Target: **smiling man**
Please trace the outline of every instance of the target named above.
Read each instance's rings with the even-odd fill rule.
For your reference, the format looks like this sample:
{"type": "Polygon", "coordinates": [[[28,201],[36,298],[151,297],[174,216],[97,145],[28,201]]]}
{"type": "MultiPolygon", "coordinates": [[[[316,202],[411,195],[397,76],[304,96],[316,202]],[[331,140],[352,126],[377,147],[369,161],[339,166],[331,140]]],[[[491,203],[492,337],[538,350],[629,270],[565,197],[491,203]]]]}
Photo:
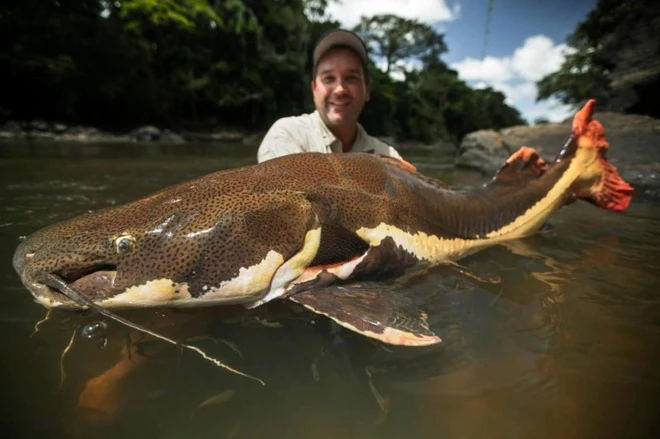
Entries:
{"type": "Polygon", "coordinates": [[[368,76],[368,63],[367,52],[363,41],[354,32],[338,29],[327,33],[318,41],[313,54],[313,77],[311,83],[311,88],[316,109],[313,113],[279,119],[271,127],[264,138],[258,150],[258,162],[289,154],[308,152],[334,153],[351,152],[368,152],[401,158],[394,148],[367,134],[363,127],[357,122],[365,104],[370,98],[371,86],[368,76]]]}

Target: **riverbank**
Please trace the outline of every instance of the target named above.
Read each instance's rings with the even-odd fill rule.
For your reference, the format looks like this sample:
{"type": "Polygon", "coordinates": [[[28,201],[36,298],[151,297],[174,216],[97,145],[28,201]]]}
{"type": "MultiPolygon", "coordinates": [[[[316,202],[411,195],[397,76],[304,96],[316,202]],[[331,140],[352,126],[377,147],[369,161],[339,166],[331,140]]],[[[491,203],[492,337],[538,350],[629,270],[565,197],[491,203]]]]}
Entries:
{"type": "MultiPolygon", "coordinates": [[[[512,152],[524,145],[534,147],[548,161],[552,160],[566,140],[571,130],[570,120],[566,122],[533,126],[518,126],[499,130],[481,130],[466,135],[459,146],[443,141],[428,144],[412,141],[398,141],[392,138],[380,138],[385,142],[394,146],[404,155],[413,151],[418,155],[455,157],[454,165],[458,168],[480,172],[485,175],[492,175],[512,152]]],[[[258,145],[265,133],[243,132],[236,130],[218,130],[206,132],[176,132],[151,126],[144,126],[125,133],[112,133],[92,127],[72,126],[42,121],[20,122],[10,121],[0,125],[0,141],[118,143],[159,143],[171,145],[182,144],[213,144],[258,145]]],[[[660,120],[646,116],[628,115],[613,113],[597,113],[594,117],[603,123],[611,146],[608,157],[619,168],[621,175],[636,188],[635,198],[660,200],[660,120]]]]}
{"type": "Polygon", "coordinates": [[[0,125],[0,140],[10,141],[31,140],[37,141],[88,142],[126,143],[135,142],[159,142],[173,144],[191,142],[253,143],[260,142],[262,134],[247,133],[238,131],[224,130],[205,132],[178,132],[168,129],[163,129],[150,125],[145,126],[123,133],[103,131],[93,127],[79,126],[69,126],[64,124],[37,120],[27,122],[8,121],[0,125]]]}
{"type": "MultiPolygon", "coordinates": [[[[68,126],[64,124],[37,120],[28,122],[8,121],[0,125],[0,141],[38,141],[71,142],[120,143],[154,142],[171,144],[198,143],[240,143],[258,146],[266,132],[244,132],[237,130],[217,130],[205,132],[190,132],[182,131],[178,132],[168,129],[162,129],[151,125],[143,126],[125,133],[116,133],[100,130],[94,127],[76,126],[68,126]]],[[[405,151],[413,150],[418,151],[441,152],[445,154],[455,154],[459,146],[447,141],[439,141],[429,144],[411,140],[407,141],[400,141],[387,137],[379,137],[385,143],[395,146],[398,150],[405,151]]]]}

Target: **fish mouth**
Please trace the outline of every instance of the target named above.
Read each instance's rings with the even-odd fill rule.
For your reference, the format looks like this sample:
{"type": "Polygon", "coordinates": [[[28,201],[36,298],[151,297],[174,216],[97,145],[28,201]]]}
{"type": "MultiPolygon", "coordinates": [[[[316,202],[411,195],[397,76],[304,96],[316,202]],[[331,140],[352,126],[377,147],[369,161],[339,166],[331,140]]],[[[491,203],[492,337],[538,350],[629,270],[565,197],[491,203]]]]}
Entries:
{"type": "Polygon", "coordinates": [[[112,264],[99,263],[84,267],[74,268],[69,268],[49,273],[45,272],[31,273],[26,269],[21,276],[22,282],[31,293],[37,302],[48,308],[68,309],[73,310],[87,308],[86,304],[76,297],[71,297],[70,291],[72,290],[89,301],[97,302],[115,294],[114,282],[117,274],[117,266],[112,264]],[[57,278],[57,282],[52,281],[57,278]]]}

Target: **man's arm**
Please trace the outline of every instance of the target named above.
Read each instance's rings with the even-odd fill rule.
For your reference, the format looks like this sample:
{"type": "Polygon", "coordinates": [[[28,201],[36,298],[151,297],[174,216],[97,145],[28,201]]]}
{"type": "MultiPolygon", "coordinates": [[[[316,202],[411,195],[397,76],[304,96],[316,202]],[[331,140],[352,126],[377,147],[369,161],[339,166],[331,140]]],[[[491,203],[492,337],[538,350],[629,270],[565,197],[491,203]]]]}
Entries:
{"type": "Polygon", "coordinates": [[[263,139],[259,147],[257,155],[257,159],[259,163],[278,157],[290,154],[306,152],[305,147],[300,138],[292,133],[292,132],[287,126],[288,124],[286,119],[280,119],[273,124],[263,139]]]}

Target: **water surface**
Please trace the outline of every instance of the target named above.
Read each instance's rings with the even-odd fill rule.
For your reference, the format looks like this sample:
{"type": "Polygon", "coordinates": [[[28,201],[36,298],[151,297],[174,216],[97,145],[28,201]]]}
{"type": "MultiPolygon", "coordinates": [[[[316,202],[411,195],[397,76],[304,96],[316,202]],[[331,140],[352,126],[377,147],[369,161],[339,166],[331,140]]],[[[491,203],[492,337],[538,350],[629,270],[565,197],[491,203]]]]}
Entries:
{"type": "MultiPolygon", "coordinates": [[[[625,214],[612,214],[578,202],[557,213],[547,231],[509,246],[491,248],[462,261],[463,271],[443,266],[408,281],[402,289],[428,312],[431,327],[444,340],[440,346],[421,349],[390,348],[368,340],[295,307],[276,303],[249,313],[232,308],[188,311],[157,310],[122,313],[127,317],[180,340],[186,339],[232,366],[265,380],[266,386],[219,369],[190,352],[183,352],[96,315],[54,312],[34,330],[47,312],[33,301],[11,268],[11,257],[20,237],[41,227],[86,211],[123,203],[168,185],[213,171],[254,163],[254,148],[242,145],[107,145],[0,143],[0,173],[4,185],[0,198],[0,290],[3,409],[0,426],[15,437],[265,438],[421,438],[510,437],[527,438],[651,437],[660,432],[658,401],[660,378],[657,365],[660,342],[660,206],[635,201],[625,214]],[[86,324],[104,322],[108,328],[103,337],[87,339],[80,334],[86,324]],[[117,367],[122,352],[128,345],[139,352],[117,367]]],[[[449,169],[442,158],[411,154],[406,157],[424,172],[458,187],[482,183],[482,177],[449,169]]]]}

